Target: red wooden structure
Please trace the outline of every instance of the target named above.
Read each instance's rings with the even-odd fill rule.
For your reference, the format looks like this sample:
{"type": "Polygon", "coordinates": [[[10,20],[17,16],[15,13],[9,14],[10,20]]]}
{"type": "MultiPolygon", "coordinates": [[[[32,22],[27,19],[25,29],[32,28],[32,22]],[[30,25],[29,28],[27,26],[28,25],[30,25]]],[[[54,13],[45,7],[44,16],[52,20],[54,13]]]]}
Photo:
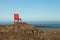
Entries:
{"type": "Polygon", "coordinates": [[[21,20],[23,19],[19,18],[19,14],[14,14],[14,24],[18,24],[18,23],[23,21],[21,20]]]}

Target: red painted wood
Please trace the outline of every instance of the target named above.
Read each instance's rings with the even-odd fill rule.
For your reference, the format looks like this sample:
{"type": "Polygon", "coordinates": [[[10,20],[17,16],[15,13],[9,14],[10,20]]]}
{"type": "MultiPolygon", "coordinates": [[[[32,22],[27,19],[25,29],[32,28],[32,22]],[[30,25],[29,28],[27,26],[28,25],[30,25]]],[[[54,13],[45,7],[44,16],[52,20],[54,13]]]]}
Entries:
{"type": "Polygon", "coordinates": [[[14,14],[14,24],[18,24],[20,20],[21,23],[22,19],[20,17],[19,19],[19,14],[14,14]]]}

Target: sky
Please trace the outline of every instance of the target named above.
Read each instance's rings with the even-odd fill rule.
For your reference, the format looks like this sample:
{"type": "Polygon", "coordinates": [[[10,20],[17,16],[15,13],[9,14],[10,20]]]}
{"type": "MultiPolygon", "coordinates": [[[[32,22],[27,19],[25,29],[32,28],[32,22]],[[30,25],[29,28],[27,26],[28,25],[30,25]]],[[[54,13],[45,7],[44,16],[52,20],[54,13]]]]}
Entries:
{"type": "Polygon", "coordinates": [[[13,22],[14,20],[14,13],[18,13],[24,22],[25,21],[60,21],[60,0],[0,0],[0,22],[13,22]]]}

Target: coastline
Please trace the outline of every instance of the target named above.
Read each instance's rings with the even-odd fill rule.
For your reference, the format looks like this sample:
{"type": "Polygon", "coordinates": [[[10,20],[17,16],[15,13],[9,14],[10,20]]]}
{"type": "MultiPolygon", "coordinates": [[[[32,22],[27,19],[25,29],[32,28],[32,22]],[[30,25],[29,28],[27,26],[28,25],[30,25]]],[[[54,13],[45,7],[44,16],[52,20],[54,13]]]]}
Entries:
{"type": "Polygon", "coordinates": [[[60,40],[60,30],[42,30],[35,27],[25,22],[17,24],[1,27],[0,28],[0,40],[60,40]]]}

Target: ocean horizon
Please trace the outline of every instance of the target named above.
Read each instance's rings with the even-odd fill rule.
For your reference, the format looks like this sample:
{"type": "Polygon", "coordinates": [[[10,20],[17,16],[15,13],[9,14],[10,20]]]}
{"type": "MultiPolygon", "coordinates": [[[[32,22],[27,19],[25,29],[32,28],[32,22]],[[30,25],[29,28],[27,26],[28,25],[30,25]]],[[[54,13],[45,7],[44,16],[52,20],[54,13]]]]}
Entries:
{"type": "MultiPolygon", "coordinates": [[[[60,29],[60,21],[56,22],[57,21],[53,22],[27,22],[27,23],[32,25],[39,29],[47,30],[48,29],[60,29]]],[[[0,22],[0,26],[10,25],[14,24],[14,22],[0,22]]]]}

